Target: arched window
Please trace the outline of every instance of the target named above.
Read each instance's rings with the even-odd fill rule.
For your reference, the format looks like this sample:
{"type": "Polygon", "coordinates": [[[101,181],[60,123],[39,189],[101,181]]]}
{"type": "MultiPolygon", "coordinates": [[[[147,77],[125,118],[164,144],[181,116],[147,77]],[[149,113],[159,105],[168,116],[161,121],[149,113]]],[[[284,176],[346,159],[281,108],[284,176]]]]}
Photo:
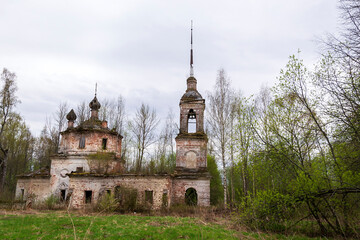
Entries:
{"type": "Polygon", "coordinates": [[[186,190],[185,197],[185,203],[188,205],[192,206],[196,206],[197,204],[198,198],[196,190],[193,188],[189,188],[186,190]]]}
{"type": "Polygon", "coordinates": [[[188,133],[195,133],[196,131],[196,114],[194,110],[192,109],[190,109],[188,115],[188,133]]]}

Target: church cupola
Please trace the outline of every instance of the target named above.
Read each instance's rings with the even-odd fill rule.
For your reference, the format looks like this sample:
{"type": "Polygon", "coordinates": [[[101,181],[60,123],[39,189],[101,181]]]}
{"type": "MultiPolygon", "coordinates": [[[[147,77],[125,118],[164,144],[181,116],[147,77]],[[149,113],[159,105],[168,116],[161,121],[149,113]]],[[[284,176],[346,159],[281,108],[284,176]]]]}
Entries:
{"type": "Polygon", "coordinates": [[[91,119],[98,119],[98,110],[100,109],[101,105],[97,99],[96,94],[94,98],[89,104],[89,106],[91,110],[91,119]]]}
{"type": "Polygon", "coordinates": [[[72,128],[74,127],[74,123],[77,117],[73,109],[71,109],[71,110],[66,116],[66,117],[68,121],[68,128],[72,128]]]}
{"type": "Polygon", "coordinates": [[[194,91],[195,90],[196,92],[197,88],[196,90],[197,86],[197,81],[195,77],[189,77],[187,80],[187,91],[192,91],[190,90],[194,91]]]}
{"type": "Polygon", "coordinates": [[[98,120],[98,110],[100,109],[101,105],[97,99],[97,83],[95,86],[95,94],[94,98],[89,104],[89,106],[91,110],[91,119],[96,120],[98,120]]]}

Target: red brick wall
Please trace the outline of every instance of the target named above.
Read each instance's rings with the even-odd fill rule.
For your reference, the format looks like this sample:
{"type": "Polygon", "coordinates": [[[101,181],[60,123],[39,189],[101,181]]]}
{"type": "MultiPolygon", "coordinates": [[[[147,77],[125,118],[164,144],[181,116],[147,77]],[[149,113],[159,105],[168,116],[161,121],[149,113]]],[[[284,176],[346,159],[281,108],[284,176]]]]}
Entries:
{"type": "Polygon", "coordinates": [[[207,161],[206,157],[207,151],[207,142],[205,139],[183,138],[177,138],[176,141],[176,166],[178,167],[182,167],[186,168],[187,167],[186,160],[186,154],[190,151],[191,151],[195,152],[196,156],[196,168],[206,168],[207,166],[207,161]]]}
{"type": "Polygon", "coordinates": [[[95,131],[91,132],[88,132],[73,132],[65,133],[62,135],[59,152],[70,154],[83,153],[92,153],[100,151],[111,152],[115,152],[119,157],[121,153],[121,139],[119,136],[110,134],[105,132],[100,132],[95,131]],[[79,148],[79,142],[81,136],[85,136],[85,148],[79,148]],[[107,149],[105,150],[102,149],[102,141],[103,137],[107,139],[107,149]]]}
{"type": "Polygon", "coordinates": [[[85,191],[89,190],[93,191],[93,198],[92,200],[95,204],[98,199],[100,193],[104,191],[110,189],[113,193],[115,186],[123,186],[138,189],[138,195],[137,200],[139,204],[145,204],[145,190],[153,191],[153,202],[152,209],[158,209],[162,207],[162,201],[163,191],[167,189],[168,195],[168,205],[170,204],[172,188],[171,182],[171,178],[168,176],[153,176],[131,175],[122,175],[124,176],[105,177],[107,178],[95,177],[74,177],[70,178],[70,184],[69,188],[73,189],[71,206],[74,208],[79,208],[84,207],[85,203],[85,191]]]}

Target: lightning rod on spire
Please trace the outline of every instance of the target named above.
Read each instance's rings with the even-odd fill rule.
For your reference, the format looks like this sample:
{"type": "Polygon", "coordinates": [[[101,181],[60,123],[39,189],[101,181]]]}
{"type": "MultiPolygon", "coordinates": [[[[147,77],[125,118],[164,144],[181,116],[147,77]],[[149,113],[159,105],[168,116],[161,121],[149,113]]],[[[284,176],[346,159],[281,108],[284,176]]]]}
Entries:
{"type": "Polygon", "coordinates": [[[191,44],[190,59],[190,77],[193,77],[194,76],[193,65],[193,22],[191,19],[191,44]]]}
{"type": "Polygon", "coordinates": [[[97,82],[95,85],[95,98],[97,95],[97,82]]]}

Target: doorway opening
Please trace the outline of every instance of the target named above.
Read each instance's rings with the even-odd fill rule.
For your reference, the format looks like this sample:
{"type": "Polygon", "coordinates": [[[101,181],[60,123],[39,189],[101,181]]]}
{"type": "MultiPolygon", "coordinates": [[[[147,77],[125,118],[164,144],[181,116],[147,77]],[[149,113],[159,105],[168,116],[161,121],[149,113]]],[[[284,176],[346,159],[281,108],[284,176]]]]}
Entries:
{"type": "Polygon", "coordinates": [[[190,206],[196,206],[198,201],[198,198],[196,190],[193,188],[189,188],[186,190],[185,197],[185,203],[190,206]]]}

